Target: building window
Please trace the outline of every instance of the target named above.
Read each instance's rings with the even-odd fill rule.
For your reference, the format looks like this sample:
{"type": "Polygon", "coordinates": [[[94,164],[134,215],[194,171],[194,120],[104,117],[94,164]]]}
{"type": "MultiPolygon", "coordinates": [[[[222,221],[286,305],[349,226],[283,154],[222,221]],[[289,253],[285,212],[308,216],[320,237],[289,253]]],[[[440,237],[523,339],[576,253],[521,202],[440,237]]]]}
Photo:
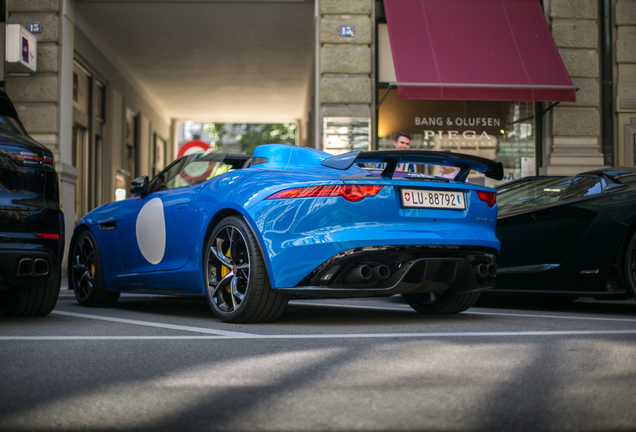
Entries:
{"type": "Polygon", "coordinates": [[[105,85],[97,80],[94,73],[90,72],[88,68],[76,61],[73,70],[73,87],[72,91],[73,111],[73,138],[72,145],[73,165],[78,169],[80,174],[75,186],[76,194],[75,221],[93,209],[102,204],[102,149],[104,121],[104,97],[105,85]]]}
{"type": "MultiPolygon", "coordinates": [[[[535,174],[535,131],[534,102],[471,101],[452,101],[397,99],[397,89],[391,89],[385,97],[378,111],[378,146],[380,150],[393,148],[393,139],[398,132],[409,132],[412,136],[410,149],[449,151],[475,155],[503,162],[506,180],[535,174]]],[[[378,101],[384,96],[386,89],[379,89],[378,101]]]]}

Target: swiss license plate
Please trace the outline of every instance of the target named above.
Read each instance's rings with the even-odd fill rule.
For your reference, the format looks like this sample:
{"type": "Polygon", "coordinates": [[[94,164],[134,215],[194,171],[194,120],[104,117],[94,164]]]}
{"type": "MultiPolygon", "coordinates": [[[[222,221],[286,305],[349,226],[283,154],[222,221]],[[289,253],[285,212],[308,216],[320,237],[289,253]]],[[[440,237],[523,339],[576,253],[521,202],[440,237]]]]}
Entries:
{"type": "Polygon", "coordinates": [[[454,209],[461,210],[466,209],[464,193],[460,192],[417,189],[401,189],[401,193],[402,207],[407,208],[431,208],[454,209]]]}

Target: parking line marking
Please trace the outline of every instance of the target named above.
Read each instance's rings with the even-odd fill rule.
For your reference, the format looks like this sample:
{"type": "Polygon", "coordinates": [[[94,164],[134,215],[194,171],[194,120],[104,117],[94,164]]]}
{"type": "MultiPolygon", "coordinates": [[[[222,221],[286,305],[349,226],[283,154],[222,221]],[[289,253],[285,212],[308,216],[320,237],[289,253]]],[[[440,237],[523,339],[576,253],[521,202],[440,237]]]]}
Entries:
{"type": "Polygon", "coordinates": [[[583,336],[606,335],[636,335],[636,330],[593,330],[589,331],[531,331],[509,332],[473,332],[399,333],[357,334],[305,334],[269,335],[247,334],[208,336],[0,336],[0,341],[48,341],[103,340],[207,340],[242,339],[325,339],[380,338],[433,338],[456,337],[508,337],[531,336],[583,336]]]}
{"type": "MultiPolygon", "coordinates": [[[[504,313],[494,312],[478,312],[469,310],[461,313],[464,315],[482,315],[505,316],[518,317],[541,318],[561,319],[582,320],[610,321],[625,322],[631,322],[636,323],[636,319],[620,318],[585,317],[575,316],[559,316],[549,315],[527,314],[504,313]]],[[[351,305],[343,305],[305,301],[291,301],[290,304],[309,306],[334,307],[339,308],[364,309],[379,310],[402,311],[416,313],[410,306],[396,307],[367,306],[351,305]]]]}
{"type": "Polygon", "coordinates": [[[242,337],[247,336],[252,337],[252,334],[239,332],[219,330],[215,329],[176,325],[152,322],[126,319],[100,316],[68,312],[55,310],[50,313],[61,315],[88,319],[92,319],[113,322],[145,326],[177,330],[201,333],[211,334],[219,336],[238,337],[242,337]]]}
{"type": "Polygon", "coordinates": [[[524,314],[502,313],[478,312],[474,312],[468,311],[467,314],[482,315],[506,316],[519,317],[545,318],[556,319],[586,320],[605,321],[630,322],[636,323],[636,319],[618,318],[587,317],[573,316],[562,316],[546,315],[524,314]]]}

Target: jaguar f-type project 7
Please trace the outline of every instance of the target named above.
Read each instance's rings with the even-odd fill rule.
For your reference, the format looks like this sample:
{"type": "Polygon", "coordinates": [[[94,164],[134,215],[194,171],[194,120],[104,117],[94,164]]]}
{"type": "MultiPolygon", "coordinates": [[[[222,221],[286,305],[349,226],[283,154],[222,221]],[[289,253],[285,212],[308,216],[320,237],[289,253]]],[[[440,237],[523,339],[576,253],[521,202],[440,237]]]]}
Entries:
{"type": "Polygon", "coordinates": [[[471,170],[499,180],[503,174],[502,164],[484,158],[447,152],[418,151],[358,151],[335,156],[314,149],[281,145],[258,146],[252,157],[219,153],[196,153],[178,159],[150,181],[146,176],[132,182],[132,198],[104,205],[79,220],[70,243],[69,284],[82,306],[102,306],[114,303],[122,292],[206,296],[215,315],[227,322],[265,322],[279,317],[290,298],[330,298],[387,296],[402,293],[412,307],[420,313],[458,313],[475,304],[481,290],[493,287],[498,263],[499,242],[495,235],[497,207],[495,189],[465,182],[471,170]],[[456,167],[456,179],[439,178],[423,171],[433,165],[456,167]],[[399,171],[400,163],[420,164],[419,172],[399,171]]]}

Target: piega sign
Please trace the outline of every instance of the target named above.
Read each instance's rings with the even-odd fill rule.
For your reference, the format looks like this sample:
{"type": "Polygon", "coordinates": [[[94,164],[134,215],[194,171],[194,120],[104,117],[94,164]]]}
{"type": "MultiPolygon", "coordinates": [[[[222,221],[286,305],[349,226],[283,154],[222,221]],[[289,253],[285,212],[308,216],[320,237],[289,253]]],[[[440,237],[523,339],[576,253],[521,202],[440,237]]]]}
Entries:
{"type": "Polygon", "coordinates": [[[438,140],[441,148],[483,148],[496,147],[498,141],[485,130],[487,128],[501,129],[501,118],[485,117],[439,117],[415,117],[414,122],[415,126],[422,126],[426,129],[418,133],[423,133],[425,141],[438,140]]]}

